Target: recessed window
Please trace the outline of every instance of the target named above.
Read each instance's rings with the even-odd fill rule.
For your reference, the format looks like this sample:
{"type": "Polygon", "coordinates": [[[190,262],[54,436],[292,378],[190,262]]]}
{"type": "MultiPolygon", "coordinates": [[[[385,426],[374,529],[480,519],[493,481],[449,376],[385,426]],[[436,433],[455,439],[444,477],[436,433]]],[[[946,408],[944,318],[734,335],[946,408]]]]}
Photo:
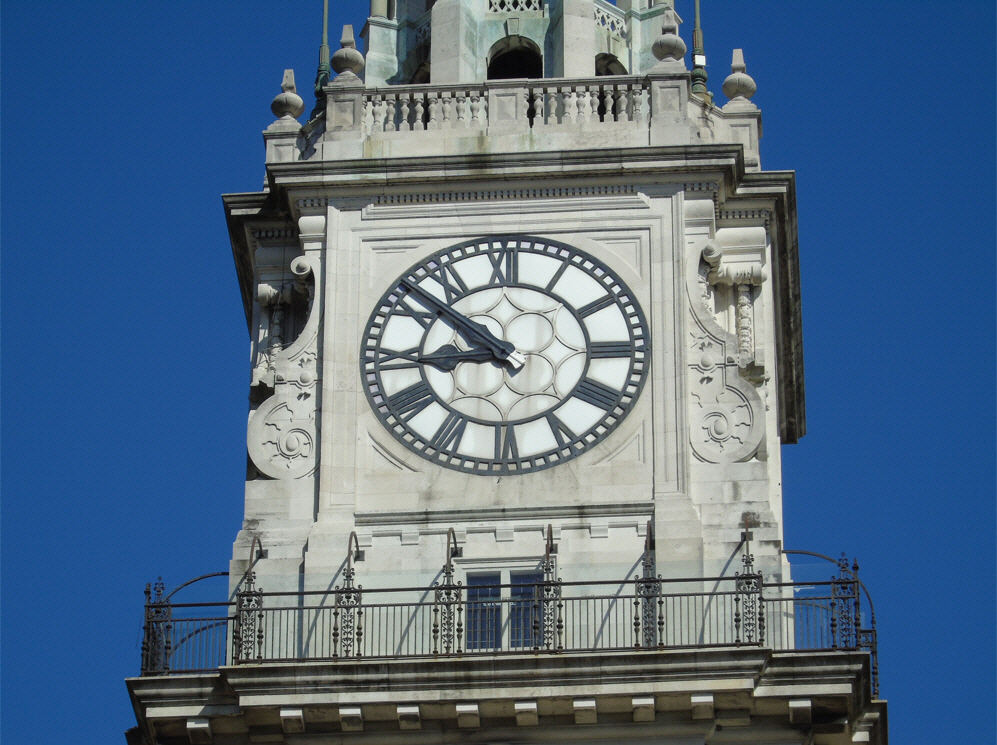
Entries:
{"type": "Polygon", "coordinates": [[[540,633],[542,607],[540,601],[541,584],[544,575],[538,570],[521,571],[496,571],[467,573],[466,636],[466,649],[470,651],[533,649],[535,636],[540,633]]]}

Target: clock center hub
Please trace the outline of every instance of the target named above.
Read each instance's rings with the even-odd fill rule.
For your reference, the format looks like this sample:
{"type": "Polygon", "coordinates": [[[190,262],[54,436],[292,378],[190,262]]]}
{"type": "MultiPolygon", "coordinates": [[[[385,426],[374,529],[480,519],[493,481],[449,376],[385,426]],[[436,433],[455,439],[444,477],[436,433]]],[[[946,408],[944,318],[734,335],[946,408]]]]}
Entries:
{"type": "MultiPolygon", "coordinates": [[[[518,368],[493,360],[462,360],[450,371],[426,367],[427,381],[440,399],[462,414],[487,422],[507,422],[537,416],[557,406],[582,378],[587,360],[585,334],[579,321],[571,310],[553,296],[525,287],[506,286],[472,292],[455,302],[453,307],[472,321],[484,326],[499,339],[510,342],[524,357],[524,364],[518,368]]],[[[462,352],[474,349],[446,320],[439,319],[429,328],[421,353],[430,354],[450,344],[462,352]]]]}

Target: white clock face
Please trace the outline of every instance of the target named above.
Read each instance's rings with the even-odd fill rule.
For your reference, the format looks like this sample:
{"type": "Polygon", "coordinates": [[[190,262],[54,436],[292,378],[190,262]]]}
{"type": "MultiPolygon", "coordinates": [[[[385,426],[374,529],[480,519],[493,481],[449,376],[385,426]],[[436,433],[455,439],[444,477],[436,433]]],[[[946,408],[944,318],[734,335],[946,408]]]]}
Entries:
{"type": "Polygon", "coordinates": [[[551,467],[580,455],[607,436],[631,410],[644,383],[649,363],[649,336],[643,314],[632,292],[607,266],[587,254],[563,243],[522,236],[501,236],[463,243],[432,255],[409,270],[389,288],[371,314],[362,341],[361,372],[369,402],[387,429],[411,450],[444,467],[488,476],[525,473],[551,467]]]}

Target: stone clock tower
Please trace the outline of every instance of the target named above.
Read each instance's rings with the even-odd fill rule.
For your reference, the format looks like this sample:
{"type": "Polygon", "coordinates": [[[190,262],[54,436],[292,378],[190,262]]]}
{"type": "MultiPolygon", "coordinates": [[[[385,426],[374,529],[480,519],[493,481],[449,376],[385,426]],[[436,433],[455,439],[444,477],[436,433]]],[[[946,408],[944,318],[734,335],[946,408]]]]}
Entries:
{"type": "MultiPolygon", "coordinates": [[[[762,742],[886,741],[870,692],[862,613],[852,606],[848,644],[823,641],[814,648],[835,650],[833,683],[816,651],[771,662],[776,650],[795,650],[803,623],[783,549],[780,448],[805,434],[794,174],[760,168],[761,118],[740,49],[735,51],[722,107],[708,92],[698,24],[691,71],[672,3],[575,0],[373,0],[362,55],[348,25],[334,54],[323,44],[315,108],[308,117],[289,70],[267,131],[265,189],[223,198],[252,347],[245,514],[229,570],[230,612],[216,674],[225,677],[224,714],[156,719],[143,708],[139,723],[158,722],[160,741],[264,742],[346,742],[346,732],[381,742],[548,741],[762,742]]],[[[858,584],[845,565],[840,581],[858,598],[858,584]]],[[[838,596],[830,593],[821,612],[837,613],[838,596]]]]}

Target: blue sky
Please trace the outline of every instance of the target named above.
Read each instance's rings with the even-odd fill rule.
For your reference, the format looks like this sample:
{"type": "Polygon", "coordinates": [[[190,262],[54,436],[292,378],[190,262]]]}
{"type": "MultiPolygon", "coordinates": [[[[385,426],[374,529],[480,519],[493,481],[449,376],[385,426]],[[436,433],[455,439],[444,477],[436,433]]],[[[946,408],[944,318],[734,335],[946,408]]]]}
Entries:
{"type": "MultiPolygon", "coordinates": [[[[133,719],[123,680],[138,670],[143,585],[161,573],[171,586],[197,574],[225,569],[242,511],[248,342],[219,194],[259,189],[264,174],[261,136],[284,67],[294,67],[306,92],[315,71],[320,2],[89,3],[9,1],[2,14],[2,736],[4,743],[98,743],[119,742],[133,719]]],[[[878,613],[883,695],[890,701],[891,735],[898,744],[994,741],[994,361],[994,7],[992,2],[703,2],[703,14],[711,88],[718,93],[733,47],[743,47],[763,115],[762,166],[797,170],[808,435],[783,451],[787,547],[858,556],[878,613]]],[[[347,22],[361,28],[367,12],[360,2],[333,3],[331,37],[347,22]]],[[[693,0],[679,0],[683,36],[690,42],[693,0]]]]}

